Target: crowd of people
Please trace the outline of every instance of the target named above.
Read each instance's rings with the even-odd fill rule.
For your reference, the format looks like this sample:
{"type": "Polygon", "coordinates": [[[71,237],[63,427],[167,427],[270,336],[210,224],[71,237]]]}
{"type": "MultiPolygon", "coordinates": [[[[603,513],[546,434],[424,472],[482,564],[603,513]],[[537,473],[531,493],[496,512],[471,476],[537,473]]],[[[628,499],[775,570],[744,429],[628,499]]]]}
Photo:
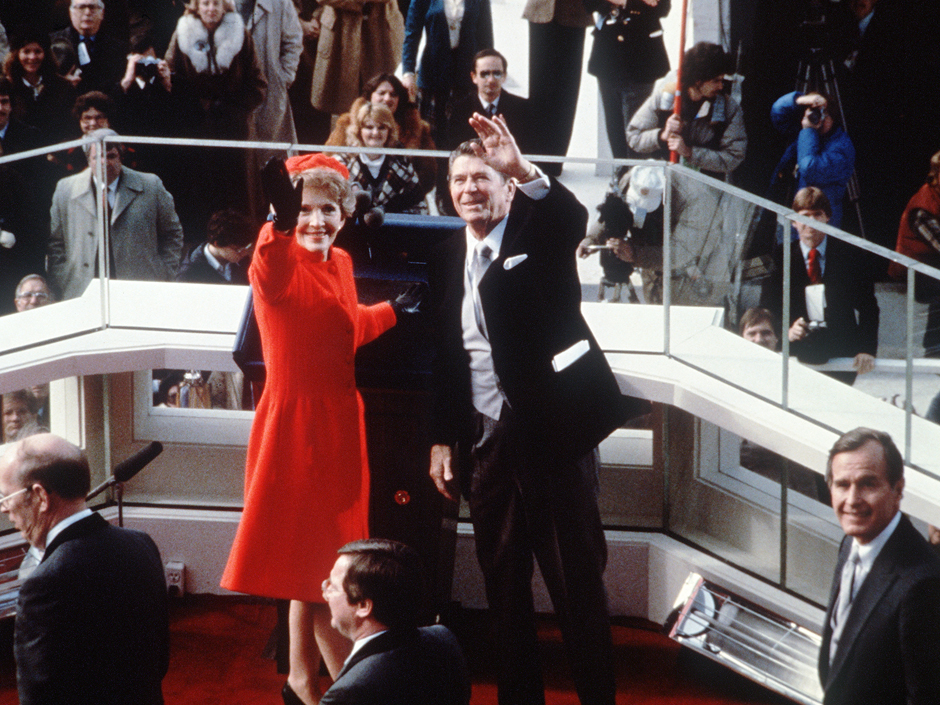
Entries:
{"type": "MultiPolygon", "coordinates": [[[[580,701],[613,704],[616,688],[604,571],[608,554],[597,503],[598,443],[616,428],[649,410],[646,401],[624,397],[583,316],[575,257],[602,243],[622,261],[643,267],[648,301],[662,295],[662,279],[662,194],[630,198],[649,172],[618,173],[618,195],[630,212],[585,238],[588,212],[557,179],[559,163],[533,164],[522,153],[564,155],[570,135],[586,26],[594,21],[584,7],[530,0],[530,101],[502,91],[509,63],[493,46],[489,2],[412,0],[404,17],[397,3],[326,0],[315,10],[283,0],[196,0],[162,3],[151,16],[117,0],[71,0],[62,28],[10,23],[10,7],[0,14],[11,38],[0,86],[0,144],[5,155],[83,135],[99,139],[128,134],[293,143],[298,135],[289,98],[337,118],[322,141],[358,150],[338,157],[229,150],[165,149],[100,142],[1,168],[3,300],[21,310],[79,296],[104,267],[116,278],[252,284],[267,374],[248,445],[244,511],[221,583],[227,589],[289,601],[289,675],[282,693],[285,703],[347,702],[355,689],[388,694],[385,703],[435,698],[444,705],[465,705],[470,695],[460,649],[446,628],[417,629],[418,569],[406,547],[368,539],[369,478],[362,402],[355,389],[354,353],[422,304],[415,290],[370,306],[358,305],[351,256],[333,244],[356,212],[356,190],[391,212],[428,213],[432,189],[466,223],[430,253],[428,309],[434,325],[435,363],[429,475],[443,497],[466,496],[495,630],[500,700],[537,703],[544,698],[531,584],[536,561],[553,601],[580,701]],[[435,146],[453,148],[445,179],[433,160],[387,155],[387,148],[435,146]],[[96,212],[106,204],[111,235],[109,252],[97,252],[96,212]],[[309,91],[288,90],[312,44],[309,91]],[[318,689],[321,663],[335,683],[325,694],[318,689]]],[[[62,596],[77,588],[90,601],[100,585],[79,567],[103,547],[124,558],[99,572],[132,589],[128,604],[149,620],[143,627],[124,613],[93,653],[115,655],[92,674],[118,691],[128,683],[118,664],[146,672],[146,702],[161,703],[160,682],[166,671],[166,606],[158,551],[146,536],[107,527],[84,506],[89,466],[77,448],[45,432],[49,389],[36,388],[3,396],[3,439],[14,443],[0,462],[0,505],[44,558],[21,592],[16,635],[21,702],[44,702],[79,681],[90,699],[101,687],[54,660],[62,646],[36,636],[74,618],[62,596]],[[127,644],[138,663],[120,657],[127,644]]],[[[662,59],[661,21],[670,0],[628,0],[599,7],[590,70],[600,81],[608,133],[617,156],[678,154],[690,167],[724,179],[743,162],[747,145],[743,110],[725,86],[731,59],[720,46],[702,41],[685,52],[681,87],[662,59]],[[617,46],[642,40],[645,65],[623,76],[610,65],[632,66],[641,59],[617,46]]],[[[792,321],[782,321],[782,247],[761,300],[801,361],[853,356],[858,373],[870,370],[877,343],[878,312],[872,274],[852,264],[841,243],[801,221],[794,229],[792,321]]],[[[793,209],[811,222],[838,219],[856,151],[823,91],[783,94],[767,117],[790,143],[774,175],[792,181],[793,209]]],[[[892,532],[916,543],[898,510],[903,484],[890,438],[865,432],[833,447],[827,481],[846,536],[839,568],[876,538],[889,556],[892,532]],[[858,512],[858,484],[875,512],[858,512]]],[[[682,271],[721,277],[700,256],[703,241],[723,237],[732,218],[727,200],[690,181],[672,197],[676,251],[682,271]]],[[[877,590],[863,576],[833,593],[819,673],[828,693],[845,688],[844,646],[851,643],[851,602],[877,590]]],[[[924,258],[938,250],[935,172],[901,221],[905,242],[925,240],[924,258]]],[[[197,373],[167,375],[158,386],[162,404],[208,393],[209,382],[197,373]]],[[[917,546],[921,573],[907,574],[895,601],[906,606],[914,590],[936,589],[940,567],[917,546]]],[[[887,702],[911,683],[936,695],[938,669],[923,668],[902,683],[894,672],[877,682],[887,702]]],[[[886,616],[882,628],[907,651],[937,652],[886,616]]],[[[865,33],[875,3],[851,0],[865,33]]],[[[673,301],[705,296],[691,275],[673,301]]],[[[936,608],[914,602],[922,623],[940,627],[936,608]]],[[[863,549],[868,571],[887,569],[863,549]]]]}

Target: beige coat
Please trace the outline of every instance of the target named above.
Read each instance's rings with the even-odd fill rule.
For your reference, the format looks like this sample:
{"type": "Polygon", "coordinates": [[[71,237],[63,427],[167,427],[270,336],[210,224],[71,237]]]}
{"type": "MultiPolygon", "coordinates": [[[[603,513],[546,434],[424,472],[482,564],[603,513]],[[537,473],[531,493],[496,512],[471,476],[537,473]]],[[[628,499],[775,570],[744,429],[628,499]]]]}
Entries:
{"type": "Polygon", "coordinates": [[[252,37],[262,74],[267,84],[265,99],[254,112],[249,125],[250,139],[259,141],[296,142],[296,132],[287,92],[294,79],[302,50],[302,31],[295,6],[291,0],[257,0],[253,14],[248,23],[247,28],[252,37]]]}
{"type": "Polygon", "coordinates": [[[358,0],[322,0],[322,11],[319,18],[321,28],[314,71],[311,99],[312,105],[322,111],[336,114],[345,113],[360,94],[362,85],[378,73],[393,73],[400,62],[404,35],[404,21],[395,1],[365,3],[358,0]],[[368,17],[363,16],[363,6],[368,6],[370,10],[368,17]]]}
{"type": "MultiPolygon", "coordinates": [[[[172,281],[179,263],[183,236],[172,197],[157,176],[122,167],[110,227],[111,248],[113,253],[114,271],[110,272],[114,278],[135,280],[172,281]]],[[[94,276],[97,262],[96,213],[95,194],[91,186],[91,170],[86,169],[80,173],[60,180],[56,186],[51,209],[51,232],[48,255],[48,269],[51,282],[65,299],[81,296],[94,276]]]]}

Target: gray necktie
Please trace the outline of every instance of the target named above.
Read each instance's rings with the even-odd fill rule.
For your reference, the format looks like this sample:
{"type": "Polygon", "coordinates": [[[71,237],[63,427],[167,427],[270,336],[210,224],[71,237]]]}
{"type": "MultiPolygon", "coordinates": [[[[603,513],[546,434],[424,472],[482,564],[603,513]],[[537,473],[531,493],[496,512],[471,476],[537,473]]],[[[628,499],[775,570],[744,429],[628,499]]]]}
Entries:
{"type": "Polygon", "coordinates": [[[860,560],[855,546],[853,545],[849,556],[843,568],[841,575],[839,594],[832,618],[833,631],[830,643],[830,664],[833,659],[846,621],[850,612],[856,586],[855,578],[860,560]]]}
{"type": "Polygon", "coordinates": [[[480,242],[475,248],[474,256],[470,268],[470,276],[473,288],[473,292],[474,308],[476,316],[476,321],[481,332],[485,336],[487,336],[480,297],[478,290],[479,284],[490,263],[493,252],[489,246],[480,242]]]}

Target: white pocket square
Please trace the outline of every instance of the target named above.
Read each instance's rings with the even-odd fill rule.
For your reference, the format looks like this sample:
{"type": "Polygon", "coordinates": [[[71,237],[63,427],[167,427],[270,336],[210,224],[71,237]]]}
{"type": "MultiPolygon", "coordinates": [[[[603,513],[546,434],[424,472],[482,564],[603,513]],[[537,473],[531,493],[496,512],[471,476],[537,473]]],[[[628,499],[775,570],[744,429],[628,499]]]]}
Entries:
{"type": "Polygon", "coordinates": [[[529,256],[526,254],[522,254],[516,256],[510,257],[505,260],[503,265],[505,270],[509,270],[524,261],[529,256]]]}

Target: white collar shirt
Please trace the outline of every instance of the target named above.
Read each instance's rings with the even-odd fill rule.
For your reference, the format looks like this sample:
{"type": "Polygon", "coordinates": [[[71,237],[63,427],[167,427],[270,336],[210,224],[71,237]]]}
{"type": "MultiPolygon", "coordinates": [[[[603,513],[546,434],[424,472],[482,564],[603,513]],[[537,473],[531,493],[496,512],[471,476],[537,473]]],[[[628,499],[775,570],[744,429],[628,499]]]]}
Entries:
{"type": "Polygon", "coordinates": [[[344,663],[344,667],[346,666],[355,654],[369,642],[378,636],[389,630],[382,630],[361,638],[354,641],[351,651],[344,663]]]}
{"type": "MultiPolygon", "coordinates": [[[[70,526],[87,517],[92,515],[92,509],[86,508],[62,520],[50,529],[46,537],[45,545],[49,546],[58,535],[64,530],[70,526]]],[[[39,555],[40,561],[44,554],[45,550],[40,551],[37,548],[36,551],[39,555]]]]}

